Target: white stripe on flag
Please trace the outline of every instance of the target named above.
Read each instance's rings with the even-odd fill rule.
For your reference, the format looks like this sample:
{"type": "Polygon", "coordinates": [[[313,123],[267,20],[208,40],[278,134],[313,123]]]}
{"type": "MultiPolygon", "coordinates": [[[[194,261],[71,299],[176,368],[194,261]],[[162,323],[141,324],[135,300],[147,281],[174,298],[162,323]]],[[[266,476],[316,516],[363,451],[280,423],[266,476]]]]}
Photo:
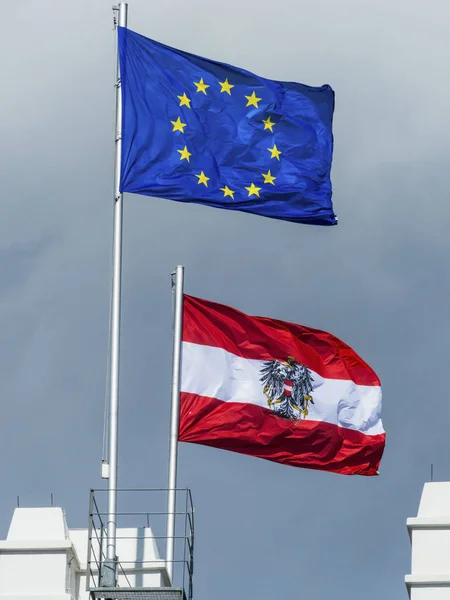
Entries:
{"type": "MultiPolygon", "coordinates": [[[[182,372],[181,391],[210,398],[215,398],[224,402],[232,402],[253,404],[269,409],[267,399],[263,392],[263,386],[260,380],[260,371],[265,361],[242,358],[220,348],[196,344],[188,342],[182,342],[182,372]]],[[[381,387],[358,385],[350,380],[326,379],[311,371],[314,380],[311,395],[314,401],[308,405],[308,421],[322,421],[362,432],[367,435],[376,435],[384,432],[381,420],[381,387]]]]}

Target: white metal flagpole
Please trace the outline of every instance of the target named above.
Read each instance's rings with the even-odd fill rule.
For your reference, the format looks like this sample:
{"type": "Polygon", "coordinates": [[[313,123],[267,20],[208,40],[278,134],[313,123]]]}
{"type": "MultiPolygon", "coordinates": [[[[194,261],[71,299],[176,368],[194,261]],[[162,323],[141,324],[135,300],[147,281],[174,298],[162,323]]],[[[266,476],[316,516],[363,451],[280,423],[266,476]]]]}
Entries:
{"type": "Polygon", "coordinates": [[[170,439],[169,454],[168,503],[167,514],[167,532],[166,567],[171,582],[173,585],[173,575],[175,540],[176,505],[177,469],[180,396],[181,354],[183,319],[184,270],[184,266],[177,266],[174,276],[173,283],[175,300],[174,313],[173,352],[171,399],[170,439]]]}
{"type": "MultiPolygon", "coordinates": [[[[109,451],[108,456],[109,468],[107,538],[106,559],[102,576],[102,586],[114,587],[117,583],[116,556],[117,481],[118,467],[118,423],[119,401],[119,363],[120,331],[121,282],[122,252],[123,195],[120,191],[120,182],[122,139],[122,105],[119,54],[117,43],[117,52],[115,113],[115,154],[114,177],[114,216],[112,293],[110,325],[111,342],[110,351],[109,413],[109,451]]],[[[121,2],[118,7],[118,26],[127,27],[127,3],[121,2]]]]}

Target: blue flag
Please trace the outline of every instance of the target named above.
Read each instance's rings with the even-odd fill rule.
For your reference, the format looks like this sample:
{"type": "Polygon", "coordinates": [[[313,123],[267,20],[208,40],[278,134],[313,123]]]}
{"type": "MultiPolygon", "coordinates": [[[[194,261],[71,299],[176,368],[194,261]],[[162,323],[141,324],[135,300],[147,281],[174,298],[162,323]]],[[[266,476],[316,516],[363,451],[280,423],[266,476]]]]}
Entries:
{"type": "Polygon", "coordinates": [[[119,52],[123,103],[122,138],[121,191],[247,212],[288,221],[321,225],[333,225],[337,223],[332,207],[330,174],[333,148],[332,123],[334,104],[334,92],[328,85],[317,87],[268,80],[236,67],[209,60],[168,47],[119,26],[119,52]]]}

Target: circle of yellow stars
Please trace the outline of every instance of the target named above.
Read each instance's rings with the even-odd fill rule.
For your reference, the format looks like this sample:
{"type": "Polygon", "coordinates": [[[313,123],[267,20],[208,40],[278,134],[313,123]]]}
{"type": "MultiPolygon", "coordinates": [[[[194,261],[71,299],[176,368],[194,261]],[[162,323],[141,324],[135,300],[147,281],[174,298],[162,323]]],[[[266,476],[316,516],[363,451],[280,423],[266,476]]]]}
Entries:
{"type": "MultiPolygon", "coordinates": [[[[262,98],[257,96],[254,89],[251,94],[244,96],[247,102],[245,107],[250,107],[259,108],[258,104],[262,101],[262,98]]],[[[201,93],[207,96],[207,90],[212,86],[204,82],[202,77],[198,81],[194,81],[195,93],[201,93]]],[[[244,188],[248,193],[248,197],[256,196],[260,198],[260,192],[263,188],[253,182],[244,188]]],[[[266,185],[270,185],[275,186],[276,177],[272,175],[271,171],[269,168],[267,172],[261,174],[262,179],[261,186],[266,185]]],[[[180,116],[174,121],[170,121],[172,125],[172,132],[179,132],[184,135],[184,130],[187,124],[182,122],[180,116]]],[[[235,86],[226,79],[223,81],[219,81],[220,89],[220,93],[225,93],[231,96],[232,90],[235,86]]],[[[192,109],[191,105],[192,99],[185,93],[177,96],[180,107],[185,107],[192,109]]],[[[180,161],[186,160],[189,164],[192,154],[185,144],[184,148],[176,149],[180,156],[180,161]]],[[[269,130],[272,134],[277,123],[272,120],[270,115],[261,121],[264,126],[264,131],[269,130]]],[[[274,143],[272,147],[268,147],[267,150],[270,154],[270,159],[274,159],[280,161],[281,152],[274,143]]],[[[210,179],[203,171],[195,175],[198,184],[207,187],[210,179]]],[[[227,184],[218,189],[223,192],[224,198],[227,197],[234,199],[235,190],[230,189],[227,184]]]]}

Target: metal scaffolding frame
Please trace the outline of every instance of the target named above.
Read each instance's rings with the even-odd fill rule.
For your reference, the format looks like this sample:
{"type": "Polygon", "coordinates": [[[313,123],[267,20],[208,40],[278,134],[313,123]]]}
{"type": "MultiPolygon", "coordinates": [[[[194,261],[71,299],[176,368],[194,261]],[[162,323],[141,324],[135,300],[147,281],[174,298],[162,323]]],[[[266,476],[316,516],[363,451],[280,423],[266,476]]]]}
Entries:
{"type": "Polygon", "coordinates": [[[123,540],[134,540],[137,546],[153,539],[160,557],[150,560],[141,560],[136,557],[133,561],[117,559],[117,573],[120,584],[115,586],[105,585],[102,579],[104,563],[110,559],[107,554],[108,542],[108,533],[107,520],[109,513],[106,506],[108,490],[91,490],[89,505],[88,548],[86,586],[92,600],[103,599],[126,600],[193,600],[194,542],[194,509],[190,489],[176,489],[177,503],[174,514],[179,534],[169,540],[164,530],[168,514],[165,501],[170,490],[162,488],[129,488],[116,490],[118,498],[126,498],[121,502],[125,509],[114,514],[117,526],[115,534],[118,544],[123,540]],[[154,572],[160,573],[162,586],[149,588],[132,583],[130,575],[154,572]],[[137,530],[136,535],[128,536],[121,535],[121,529],[130,527],[137,530]],[[151,537],[139,535],[140,528],[148,532],[151,526],[151,537]],[[174,548],[174,554],[168,557],[168,545],[174,548]],[[164,556],[161,558],[161,545],[164,549],[164,556]],[[137,505],[140,510],[133,510],[137,505]]]}

